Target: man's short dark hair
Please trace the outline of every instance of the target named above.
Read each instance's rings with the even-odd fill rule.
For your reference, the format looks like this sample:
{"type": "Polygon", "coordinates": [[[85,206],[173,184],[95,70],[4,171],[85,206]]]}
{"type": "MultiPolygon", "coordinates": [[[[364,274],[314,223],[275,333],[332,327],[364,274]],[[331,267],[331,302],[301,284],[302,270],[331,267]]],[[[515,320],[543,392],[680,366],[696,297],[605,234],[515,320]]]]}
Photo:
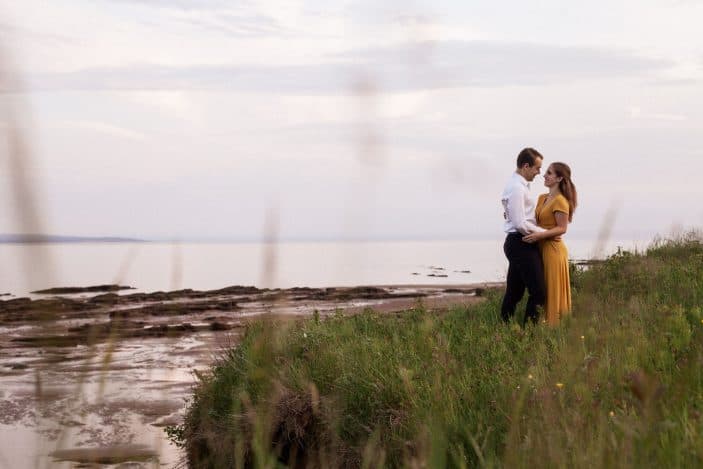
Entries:
{"type": "Polygon", "coordinates": [[[536,159],[543,159],[543,157],[536,149],[529,147],[522,149],[517,158],[517,167],[520,168],[527,164],[531,167],[535,165],[536,159]]]}

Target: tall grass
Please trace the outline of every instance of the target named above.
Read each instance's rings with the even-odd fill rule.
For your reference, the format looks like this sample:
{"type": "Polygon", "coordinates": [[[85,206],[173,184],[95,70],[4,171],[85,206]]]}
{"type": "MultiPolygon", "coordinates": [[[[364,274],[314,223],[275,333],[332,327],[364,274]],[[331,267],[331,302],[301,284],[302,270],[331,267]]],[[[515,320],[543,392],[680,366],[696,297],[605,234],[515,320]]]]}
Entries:
{"type": "Polygon", "coordinates": [[[484,303],[435,315],[421,307],[396,315],[381,315],[370,311],[354,316],[316,317],[301,321],[262,321],[251,324],[241,344],[225,353],[210,372],[201,376],[182,426],[169,429],[173,440],[185,446],[191,467],[349,467],[691,467],[703,465],[703,311],[703,247],[694,234],[674,241],[655,242],[645,253],[619,252],[601,264],[573,272],[574,313],[558,327],[505,325],[499,319],[500,292],[489,292],[484,303]]]}

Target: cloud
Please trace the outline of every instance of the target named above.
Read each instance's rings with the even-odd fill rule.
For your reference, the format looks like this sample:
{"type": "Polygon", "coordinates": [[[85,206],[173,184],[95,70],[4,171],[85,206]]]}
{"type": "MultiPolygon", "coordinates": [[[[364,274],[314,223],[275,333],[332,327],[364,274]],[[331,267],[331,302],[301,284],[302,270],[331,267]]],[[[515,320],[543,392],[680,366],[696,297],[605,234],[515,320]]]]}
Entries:
{"type": "Polygon", "coordinates": [[[6,22],[0,21],[0,39],[4,42],[8,42],[19,37],[26,38],[44,43],[55,43],[72,44],[77,42],[77,40],[67,35],[43,32],[38,31],[31,28],[22,27],[6,22]]]}
{"type": "Polygon", "coordinates": [[[163,10],[168,13],[168,17],[171,21],[205,31],[209,33],[216,31],[234,37],[249,37],[278,36],[290,34],[289,30],[283,26],[274,18],[268,15],[258,12],[260,10],[254,2],[248,1],[240,1],[236,3],[214,0],[201,1],[192,0],[110,0],[114,3],[122,5],[135,5],[162,10],[158,15],[163,18],[163,10]]]}
{"type": "Polygon", "coordinates": [[[149,64],[109,68],[92,68],[70,73],[59,73],[30,76],[29,82],[33,89],[46,90],[228,90],[242,92],[292,94],[338,94],[368,92],[403,92],[434,89],[472,87],[535,86],[575,82],[591,79],[606,79],[637,76],[650,76],[674,66],[673,62],[634,55],[626,51],[583,47],[566,47],[540,44],[487,41],[446,41],[409,43],[397,46],[350,51],[329,56],[325,62],[316,64],[271,66],[221,65],[169,66],[149,64]]]}
{"type": "Polygon", "coordinates": [[[543,44],[481,40],[473,41],[418,42],[389,47],[360,50],[339,54],[339,57],[385,67],[413,66],[422,64],[445,75],[443,80],[448,83],[459,82],[478,85],[548,84],[555,82],[571,81],[583,78],[597,78],[615,76],[625,76],[671,67],[673,62],[636,56],[626,51],[592,47],[558,46],[543,44]]]}
{"type": "Polygon", "coordinates": [[[289,30],[280,25],[275,19],[264,15],[257,15],[243,14],[239,12],[230,12],[213,15],[211,14],[205,14],[183,18],[182,21],[188,23],[189,25],[209,31],[218,31],[229,36],[242,37],[277,36],[292,34],[289,30]]]}
{"type": "Polygon", "coordinates": [[[700,87],[703,83],[703,78],[666,78],[664,79],[658,79],[651,82],[652,85],[659,86],[687,87],[700,87]]]}
{"type": "Polygon", "coordinates": [[[686,116],[678,114],[663,113],[643,112],[639,106],[633,106],[629,108],[630,117],[634,119],[646,119],[650,120],[673,121],[683,121],[688,120],[686,116]]]}
{"type": "Polygon", "coordinates": [[[97,132],[121,138],[125,138],[131,140],[141,141],[146,139],[145,135],[137,131],[114,125],[96,121],[66,121],[59,124],[59,127],[75,128],[97,132]]]}
{"type": "MultiPolygon", "coordinates": [[[[158,8],[167,8],[171,9],[175,8],[187,10],[218,9],[228,7],[226,6],[232,3],[225,0],[108,0],[111,2],[117,4],[130,4],[158,8]]],[[[240,1],[239,4],[250,6],[252,2],[240,1]]]]}

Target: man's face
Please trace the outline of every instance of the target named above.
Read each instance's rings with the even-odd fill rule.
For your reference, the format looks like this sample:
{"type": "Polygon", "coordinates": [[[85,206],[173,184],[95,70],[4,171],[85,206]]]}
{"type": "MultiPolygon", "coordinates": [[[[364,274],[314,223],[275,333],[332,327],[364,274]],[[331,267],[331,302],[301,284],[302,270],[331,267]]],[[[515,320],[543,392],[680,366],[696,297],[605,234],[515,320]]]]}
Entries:
{"type": "Polygon", "coordinates": [[[540,174],[542,163],[542,158],[535,158],[535,164],[532,166],[525,165],[524,176],[527,181],[533,181],[536,176],[540,174]]]}

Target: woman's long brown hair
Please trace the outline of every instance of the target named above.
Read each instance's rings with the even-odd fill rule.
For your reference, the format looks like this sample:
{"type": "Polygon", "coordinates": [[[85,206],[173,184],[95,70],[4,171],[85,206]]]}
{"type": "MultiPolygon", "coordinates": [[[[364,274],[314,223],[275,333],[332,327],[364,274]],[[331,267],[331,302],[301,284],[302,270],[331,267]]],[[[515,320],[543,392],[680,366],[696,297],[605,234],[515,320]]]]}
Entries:
{"type": "Polygon", "coordinates": [[[567,164],[560,162],[555,162],[550,165],[557,177],[561,177],[562,179],[559,183],[559,189],[561,193],[567,200],[569,204],[569,222],[571,222],[577,205],[577,193],[576,188],[571,178],[571,169],[567,164]]]}

